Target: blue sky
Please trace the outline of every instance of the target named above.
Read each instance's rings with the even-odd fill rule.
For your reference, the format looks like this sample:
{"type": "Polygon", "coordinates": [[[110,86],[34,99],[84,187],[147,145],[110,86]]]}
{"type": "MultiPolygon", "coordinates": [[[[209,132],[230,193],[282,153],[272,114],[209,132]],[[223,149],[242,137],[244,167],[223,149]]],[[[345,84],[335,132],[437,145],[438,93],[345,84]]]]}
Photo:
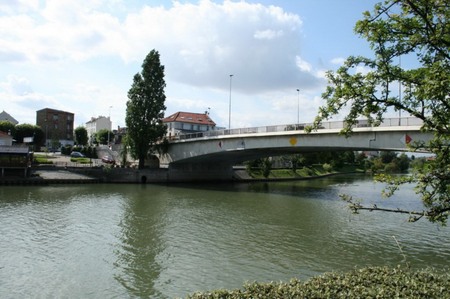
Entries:
{"type": "Polygon", "coordinates": [[[178,111],[202,113],[208,109],[212,119],[221,127],[229,127],[230,74],[233,74],[231,93],[231,128],[297,123],[297,110],[300,109],[300,122],[312,122],[322,101],[320,95],[326,88],[325,71],[336,69],[348,55],[370,55],[368,44],[353,33],[353,26],[365,10],[372,10],[375,0],[275,0],[218,1],[208,0],[193,1],[123,0],[7,0],[0,3],[0,111],[5,110],[21,123],[35,123],[37,109],[52,108],[75,113],[75,126],[81,125],[93,117],[110,115],[114,128],[125,125],[126,98],[134,74],[141,71],[142,61],[151,49],[156,49],[160,54],[162,63],[165,67],[166,93],[166,116],[178,111]]]}

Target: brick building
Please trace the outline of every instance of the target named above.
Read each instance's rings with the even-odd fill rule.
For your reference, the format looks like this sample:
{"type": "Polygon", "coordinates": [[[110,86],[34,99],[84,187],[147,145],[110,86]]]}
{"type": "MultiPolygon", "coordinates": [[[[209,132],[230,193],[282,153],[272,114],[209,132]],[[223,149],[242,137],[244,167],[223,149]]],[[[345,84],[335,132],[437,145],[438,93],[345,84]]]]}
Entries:
{"type": "Polygon", "coordinates": [[[73,113],[47,108],[36,111],[36,125],[41,127],[44,132],[45,136],[44,140],[46,140],[44,144],[46,147],[57,148],[63,145],[69,144],[72,145],[74,144],[74,113],[73,113]]]}

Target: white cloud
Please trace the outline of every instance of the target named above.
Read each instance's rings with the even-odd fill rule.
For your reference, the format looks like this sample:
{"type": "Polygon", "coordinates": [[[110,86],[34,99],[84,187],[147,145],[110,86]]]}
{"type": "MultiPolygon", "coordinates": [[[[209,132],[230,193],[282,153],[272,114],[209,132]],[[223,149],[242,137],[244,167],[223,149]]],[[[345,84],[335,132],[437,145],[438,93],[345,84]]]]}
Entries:
{"type": "Polygon", "coordinates": [[[4,90],[9,94],[17,96],[21,96],[26,95],[32,93],[32,89],[30,83],[28,79],[23,77],[19,77],[14,75],[9,75],[6,82],[0,82],[0,87],[4,90]]]}
{"type": "Polygon", "coordinates": [[[256,39],[265,39],[270,40],[283,36],[283,31],[279,30],[278,31],[270,30],[263,30],[259,31],[259,30],[255,32],[254,37],[256,39]]]}
{"type": "Polygon", "coordinates": [[[55,0],[47,0],[41,8],[36,4],[32,7],[37,13],[26,15],[17,15],[0,19],[1,28],[10,28],[1,30],[0,46],[4,49],[0,54],[0,59],[28,60],[37,63],[66,60],[78,62],[108,55],[118,56],[127,62],[140,62],[153,47],[160,52],[162,61],[166,66],[166,77],[184,83],[207,87],[222,88],[229,74],[235,74],[240,83],[235,87],[242,92],[255,93],[300,85],[317,86],[321,80],[313,73],[310,65],[299,57],[301,20],[297,15],[289,14],[278,7],[228,1],[218,4],[208,0],[201,1],[196,4],[183,4],[175,1],[171,8],[143,6],[140,10],[128,13],[122,20],[106,11],[102,10],[107,1],[55,0]]]}
{"type": "Polygon", "coordinates": [[[331,60],[331,62],[332,64],[337,65],[343,65],[346,59],[341,57],[338,57],[331,60]]]}
{"type": "Polygon", "coordinates": [[[110,106],[114,125],[124,125],[125,104],[133,73],[139,72],[142,61],[151,49],[158,50],[165,68],[168,113],[182,110],[202,112],[211,106],[211,114],[219,125],[228,124],[228,103],[229,75],[233,73],[233,127],[253,124],[258,125],[291,122],[292,111],[296,106],[296,87],[302,90],[302,107],[308,107],[307,94],[311,95],[324,85],[323,74],[301,56],[301,31],[302,21],[298,15],[289,13],[278,7],[244,2],[202,0],[194,4],[175,2],[166,6],[146,6],[130,8],[120,1],[92,0],[37,0],[33,2],[16,1],[16,5],[10,8],[0,5],[0,11],[9,11],[0,17],[0,61],[7,66],[0,74],[4,79],[9,74],[18,74],[15,79],[9,79],[0,85],[1,98],[15,101],[15,109],[27,101],[31,103],[27,109],[34,120],[36,110],[47,107],[74,112],[76,116],[76,123],[80,124],[95,116],[107,114],[110,106]],[[249,121],[249,111],[260,110],[252,115],[249,121]]]}

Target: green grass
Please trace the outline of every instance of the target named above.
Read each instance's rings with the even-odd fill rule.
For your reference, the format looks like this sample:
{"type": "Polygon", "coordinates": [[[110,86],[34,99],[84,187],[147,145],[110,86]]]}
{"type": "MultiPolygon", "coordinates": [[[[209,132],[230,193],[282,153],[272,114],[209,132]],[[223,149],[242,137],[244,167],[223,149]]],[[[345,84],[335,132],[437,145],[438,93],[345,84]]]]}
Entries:
{"type": "Polygon", "coordinates": [[[38,154],[34,154],[33,159],[34,157],[34,162],[38,164],[53,164],[53,162],[49,160],[49,159],[46,155],[38,154]]]}
{"type": "MultiPolygon", "coordinates": [[[[291,178],[306,178],[310,177],[321,176],[333,173],[363,172],[363,170],[356,167],[352,165],[347,165],[343,167],[336,171],[331,169],[331,172],[325,171],[322,165],[316,164],[318,165],[312,165],[308,167],[304,167],[296,170],[295,174],[292,169],[272,169],[269,176],[266,178],[270,179],[291,178]]],[[[259,169],[252,169],[251,173],[249,174],[252,178],[259,179],[265,179],[261,170],[259,169]]]]}
{"type": "Polygon", "coordinates": [[[90,158],[83,157],[77,158],[72,157],[70,160],[71,162],[83,164],[89,164],[91,162],[90,158]]]}

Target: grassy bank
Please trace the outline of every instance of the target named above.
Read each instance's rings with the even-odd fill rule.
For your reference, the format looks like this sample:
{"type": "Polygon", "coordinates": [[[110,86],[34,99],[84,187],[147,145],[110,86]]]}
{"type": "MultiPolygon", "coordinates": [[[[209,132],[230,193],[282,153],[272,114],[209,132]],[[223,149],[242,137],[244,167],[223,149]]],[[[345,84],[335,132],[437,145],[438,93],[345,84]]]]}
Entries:
{"type": "Polygon", "coordinates": [[[431,270],[423,270],[415,271],[399,266],[394,268],[384,267],[371,267],[340,273],[328,273],[310,279],[304,282],[294,279],[288,282],[264,283],[247,283],[242,289],[232,290],[218,290],[201,293],[195,293],[186,297],[193,299],[226,298],[304,298],[422,298],[450,298],[450,276],[447,272],[441,273],[431,270]]]}
{"type": "Polygon", "coordinates": [[[328,175],[342,173],[349,173],[364,172],[364,170],[354,165],[347,165],[336,170],[324,169],[323,165],[311,165],[311,166],[298,169],[295,172],[291,169],[284,168],[282,169],[272,169],[268,177],[264,177],[263,170],[259,169],[252,169],[249,173],[247,169],[247,171],[250,177],[256,179],[295,179],[318,177],[328,175]]]}

